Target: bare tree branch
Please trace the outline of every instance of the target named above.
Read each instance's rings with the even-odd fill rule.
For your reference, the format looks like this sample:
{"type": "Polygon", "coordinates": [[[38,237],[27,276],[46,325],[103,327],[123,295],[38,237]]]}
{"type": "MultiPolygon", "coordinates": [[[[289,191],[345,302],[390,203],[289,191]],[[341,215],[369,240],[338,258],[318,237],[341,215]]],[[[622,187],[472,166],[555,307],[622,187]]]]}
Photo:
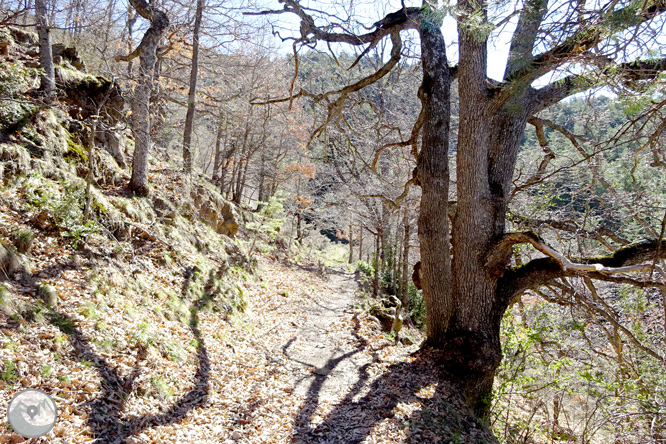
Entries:
{"type": "Polygon", "coordinates": [[[503,292],[508,301],[516,295],[528,289],[544,285],[553,280],[561,277],[586,275],[591,278],[636,284],[638,280],[626,281],[630,278],[619,278],[612,275],[642,271],[650,272],[655,269],[662,275],[664,281],[641,281],[647,286],[663,286],[666,281],[666,276],[661,268],[653,267],[652,262],[657,254],[661,260],[666,256],[666,240],[647,240],[636,242],[622,248],[607,256],[576,259],[572,261],[545,243],[539,236],[532,232],[510,233],[497,243],[488,256],[487,264],[491,265],[496,268],[502,266],[502,260],[506,261],[512,246],[521,243],[529,243],[549,257],[535,259],[522,266],[507,271],[500,280],[501,285],[506,287],[503,292]]]}
{"type": "Polygon", "coordinates": [[[586,52],[602,41],[612,36],[651,20],[666,11],[666,1],[658,0],[641,10],[637,10],[634,4],[617,10],[611,11],[586,26],[583,26],[562,43],[536,56],[521,69],[517,70],[507,78],[508,83],[523,84],[528,84],[545,74],[570,61],[573,57],[586,52]],[[609,22],[615,26],[608,26],[609,22]]]}

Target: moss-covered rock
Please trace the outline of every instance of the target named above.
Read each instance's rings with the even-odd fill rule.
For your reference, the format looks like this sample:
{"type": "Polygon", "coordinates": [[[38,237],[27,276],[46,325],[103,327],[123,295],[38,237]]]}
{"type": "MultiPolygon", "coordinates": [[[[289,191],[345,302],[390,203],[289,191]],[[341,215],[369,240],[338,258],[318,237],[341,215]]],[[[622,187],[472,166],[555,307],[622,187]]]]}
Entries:
{"type": "Polygon", "coordinates": [[[0,160],[3,166],[2,173],[3,182],[6,183],[13,178],[22,174],[24,174],[29,170],[31,165],[29,151],[24,147],[17,144],[0,144],[0,160]]]}
{"type": "Polygon", "coordinates": [[[67,138],[67,150],[63,157],[66,160],[71,163],[77,164],[86,162],[88,160],[88,156],[85,148],[71,137],[67,138]]]}
{"type": "Polygon", "coordinates": [[[75,47],[69,47],[61,43],[57,43],[52,45],[52,53],[55,64],[62,64],[63,62],[67,62],[75,68],[79,70],[85,70],[85,65],[83,61],[79,56],[78,51],[75,47]]]}
{"type": "Polygon", "coordinates": [[[59,65],[56,69],[56,81],[63,85],[62,94],[58,99],[71,107],[70,116],[79,120],[84,120],[97,114],[97,105],[104,102],[100,114],[111,127],[119,122],[123,115],[124,101],[119,84],[103,77],[86,74],[80,71],[59,65]]]}

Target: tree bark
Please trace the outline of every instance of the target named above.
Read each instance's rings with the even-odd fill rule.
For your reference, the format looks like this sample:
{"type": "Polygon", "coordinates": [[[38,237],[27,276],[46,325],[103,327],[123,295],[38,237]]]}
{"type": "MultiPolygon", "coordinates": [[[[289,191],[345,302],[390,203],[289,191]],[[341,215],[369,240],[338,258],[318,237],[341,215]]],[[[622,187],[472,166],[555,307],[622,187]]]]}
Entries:
{"type": "Polygon", "coordinates": [[[374,266],[375,272],[373,282],[373,296],[377,297],[379,293],[379,286],[380,264],[380,239],[381,235],[379,231],[375,236],[375,255],[374,266]]]}
{"type": "Polygon", "coordinates": [[[189,89],[187,103],[187,109],[183,141],[183,169],[186,174],[192,174],[192,162],[191,141],[194,124],[195,111],[196,105],[196,94],[199,59],[199,41],[202,18],[205,0],[197,0],[193,36],[192,63],[189,84],[189,89]]]}
{"type": "Polygon", "coordinates": [[[39,40],[40,56],[40,63],[44,71],[41,77],[40,89],[44,96],[47,102],[53,101],[55,94],[55,75],[50,34],[50,30],[46,0],[35,0],[35,8],[39,40]]]}
{"type": "Polygon", "coordinates": [[[451,294],[451,259],[448,218],[440,216],[447,214],[448,208],[449,177],[448,160],[450,113],[450,73],[446,56],[445,42],[440,29],[441,23],[437,20],[423,18],[420,29],[423,70],[423,80],[419,92],[424,115],[424,122],[422,132],[422,147],[418,159],[415,177],[422,190],[418,228],[418,234],[421,246],[421,281],[428,320],[427,325],[427,344],[434,347],[444,347],[446,334],[453,309],[451,294]]]}
{"type": "Polygon", "coordinates": [[[136,50],[128,56],[118,59],[129,61],[137,56],[140,57],[138,82],[131,100],[132,116],[132,129],[135,139],[135,148],[133,156],[132,173],[129,185],[129,189],[139,196],[145,196],[149,194],[148,173],[148,158],[151,140],[150,100],[153,83],[154,70],[157,59],[157,51],[160,41],[163,37],[169,25],[169,21],[166,13],[144,0],[129,0],[138,14],[150,21],[150,26],[136,50]]]}
{"type": "Polygon", "coordinates": [[[362,260],[363,246],[363,227],[361,224],[359,231],[359,245],[358,260],[360,261],[362,260]]]}
{"type": "Polygon", "coordinates": [[[404,231],[403,248],[402,274],[401,283],[401,299],[407,313],[409,313],[409,295],[408,291],[409,265],[409,248],[410,236],[409,213],[405,208],[403,220],[404,231]]]}
{"type": "Polygon", "coordinates": [[[214,157],[212,179],[215,184],[219,179],[219,172],[222,153],[221,149],[223,136],[223,124],[224,118],[222,113],[220,116],[216,138],[215,153],[214,157]]]}
{"type": "Polygon", "coordinates": [[[349,224],[349,252],[348,263],[351,264],[353,263],[353,225],[349,224]]]}
{"type": "Polygon", "coordinates": [[[297,222],[296,227],[296,240],[300,243],[302,240],[302,212],[299,210],[296,215],[297,222]]]}

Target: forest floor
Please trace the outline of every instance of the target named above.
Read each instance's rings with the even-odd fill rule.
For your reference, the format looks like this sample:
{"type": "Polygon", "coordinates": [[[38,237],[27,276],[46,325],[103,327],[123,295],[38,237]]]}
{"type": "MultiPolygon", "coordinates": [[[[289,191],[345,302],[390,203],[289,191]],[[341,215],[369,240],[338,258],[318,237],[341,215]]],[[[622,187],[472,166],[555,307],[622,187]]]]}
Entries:
{"type": "MultiPolygon", "coordinates": [[[[50,393],[58,403],[59,421],[48,436],[29,442],[180,443],[359,443],[439,442],[452,408],[427,352],[411,357],[417,346],[396,345],[360,307],[359,278],[345,267],[329,268],[314,265],[291,265],[260,258],[258,278],[245,283],[249,305],[246,312],[226,319],[218,313],[201,311],[189,325],[171,321],[157,326],[157,347],[131,346],[105,352],[96,337],[100,319],[85,315],[75,300],[85,291],[77,290],[77,264],[71,264],[59,273],[70,279],[68,302],[57,309],[71,320],[69,338],[61,333],[65,329],[46,323],[16,325],[4,318],[0,362],[15,361],[19,379],[11,389],[3,383],[0,397],[4,408],[11,394],[21,389],[39,387],[50,393]],[[185,360],[166,359],[158,353],[160,337],[167,334],[189,344],[185,360]]],[[[104,318],[119,338],[137,328],[136,316],[127,317],[127,311],[108,310],[104,318]]],[[[19,436],[6,430],[0,433],[0,443],[25,442],[19,436]]],[[[127,305],[122,299],[114,301],[115,307],[127,305]]],[[[25,292],[16,281],[13,290],[25,292]]],[[[81,276],[78,285],[86,285],[81,276]]]]}
{"type": "MultiPolygon", "coordinates": [[[[369,297],[363,295],[358,276],[345,264],[327,267],[304,255],[279,259],[259,255],[253,272],[220,252],[230,246],[209,236],[211,231],[193,219],[181,228],[203,242],[202,247],[177,248],[148,231],[158,232],[159,225],[143,226],[135,221],[132,239],[116,249],[117,241],[88,239],[79,250],[55,228],[35,230],[34,244],[28,257],[30,272],[3,276],[0,292],[0,444],[26,442],[8,427],[5,410],[12,396],[23,389],[42,388],[56,401],[59,416],[53,430],[43,438],[33,438],[30,443],[298,443],[309,444],[479,442],[496,442],[468,413],[453,389],[439,378],[436,353],[417,350],[422,335],[415,329],[402,329],[415,345],[404,346],[382,331],[378,321],[367,312],[369,297]],[[56,305],[40,303],[49,292],[55,295],[56,305]]],[[[35,227],[32,217],[20,204],[27,185],[9,187],[0,194],[0,242],[10,243],[16,227],[35,227]]],[[[172,175],[156,172],[152,178],[168,196],[168,187],[179,189],[172,175]]],[[[243,240],[231,243],[241,261],[243,240]]],[[[112,196],[117,190],[111,188],[103,192],[112,196]]]]}

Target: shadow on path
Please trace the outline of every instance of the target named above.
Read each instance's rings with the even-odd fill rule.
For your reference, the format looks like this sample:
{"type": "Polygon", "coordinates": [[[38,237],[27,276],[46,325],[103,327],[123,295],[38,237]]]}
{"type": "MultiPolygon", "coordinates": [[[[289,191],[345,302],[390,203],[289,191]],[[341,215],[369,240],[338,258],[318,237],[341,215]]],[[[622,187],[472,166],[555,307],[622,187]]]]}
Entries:
{"type": "Polygon", "coordinates": [[[140,345],[136,358],[135,365],[128,376],[122,377],[111,363],[93,351],[89,340],[80,330],[75,327],[70,317],[55,311],[51,311],[51,320],[61,331],[69,336],[75,351],[77,359],[84,359],[95,366],[102,380],[101,385],[102,392],[98,397],[86,403],[89,414],[87,423],[97,443],[124,443],[128,437],[153,427],[174,423],[184,418],[189,411],[206,403],[209,390],[209,372],[210,364],[206,348],[197,323],[197,316],[203,297],[192,305],[189,328],[197,341],[196,360],[197,369],[194,379],[194,387],[163,413],[143,416],[127,416],[123,414],[127,400],[135,387],[135,383],[141,372],[141,363],[146,357],[148,349],[140,345]]]}
{"type": "MultiPolygon", "coordinates": [[[[311,383],[307,396],[295,419],[292,442],[306,444],[353,444],[363,442],[372,432],[375,427],[388,420],[392,424],[385,425],[393,434],[405,436],[406,442],[415,443],[452,442],[467,443],[497,443],[495,439],[464,406],[455,388],[438,373],[438,353],[431,351],[420,351],[412,362],[402,362],[392,366],[368,387],[366,385],[371,378],[370,369],[372,362],[358,368],[359,379],[340,402],[324,417],[320,419],[313,415],[320,403],[319,394],[327,376],[316,375],[316,379],[311,383]],[[404,410],[395,408],[403,404],[404,410]]],[[[326,367],[332,369],[342,360],[367,348],[367,342],[361,339],[361,345],[354,351],[328,362],[326,367]]],[[[373,354],[373,362],[378,362],[376,350],[373,354]]],[[[358,338],[356,326],[353,334],[358,338]]]]}

